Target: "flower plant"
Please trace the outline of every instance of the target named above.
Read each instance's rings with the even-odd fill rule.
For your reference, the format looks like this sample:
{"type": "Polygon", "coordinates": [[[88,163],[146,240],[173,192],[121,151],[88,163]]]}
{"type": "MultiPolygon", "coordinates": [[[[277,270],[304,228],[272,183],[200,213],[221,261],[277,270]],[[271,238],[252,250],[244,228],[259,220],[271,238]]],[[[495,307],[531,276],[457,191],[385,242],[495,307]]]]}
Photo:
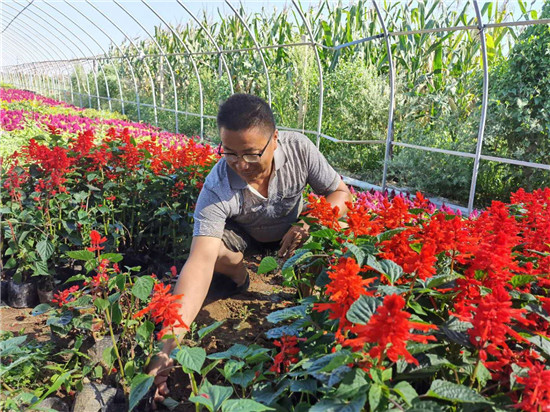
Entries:
{"type": "MultiPolygon", "coordinates": [[[[50,358],[43,386],[29,385],[31,392],[15,388],[9,392],[13,408],[34,405],[59,389],[70,395],[82,388],[84,378],[119,385],[128,396],[130,410],[140,410],[139,403],[152,390],[153,377],[144,373],[161,340],[174,337],[174,328],[191,327],[190,337],[173,351],[174,368],[182,368],[192,386],[188,402],[198,410],[379,411],[497,411],[513,409],[544,412],[550,405],[550,188],[512,193],[510,203],[494,202],[486,209],[465,217],[445,207],[438,209],[419,193],[413,198],[366,192],[357,194],[344,219],[323,197],[309,196],[305,218],[311,226],[309,240],[280,267],[286,283],[302,291],[305,283],[311,295],[297,300],[296,305],[271,313],[266,319],[275,326],[266,335],[274,342],[266,346],[235,344],[224,352],[207,353],[200,340],[219,326],[219,322],[195,332],[195,325],[185,325],[180,315],[179,297],[172,295],[166,281],[178,273],[173,266],[163,280],[151,275],[153,259],[174,263],[186,252],[190,237],[190,214],[205,175],[216,158],[210,146],[118,118],[98,119],[87,117],[88,112],[12,89],[0,93],[3,111],[10,119],[1,124],[13,137],[20,133],[27,139],[2,164],[2,256],[4,267],[16,277],[51,276],[58,284],[52,303],[39,305],[33,313],[49,313],[48,325],[62,349],[50,358]],[[108,342],[99,359],[90,356],[98,342],[108,342]],[[74,269],[71,278],[61,278],[57,272],[63,267],[74,269]],[[135,263],[143,254],[153,258],[135,263]]],[[[23,379],[10,373],[25,369],[37,373],[21,338],[8,336],[0,349],[7,356],[0,371],[13,385],[23,379]]],[[[259,274],[275,270],[279,265],[273,257],[265,257],[258,268],[259,274]]],[[[174,407],[180,400],[166,399],[167,406],[174,407]]],[[[49,355],[35,356],[40,363],[49,355]]]]}

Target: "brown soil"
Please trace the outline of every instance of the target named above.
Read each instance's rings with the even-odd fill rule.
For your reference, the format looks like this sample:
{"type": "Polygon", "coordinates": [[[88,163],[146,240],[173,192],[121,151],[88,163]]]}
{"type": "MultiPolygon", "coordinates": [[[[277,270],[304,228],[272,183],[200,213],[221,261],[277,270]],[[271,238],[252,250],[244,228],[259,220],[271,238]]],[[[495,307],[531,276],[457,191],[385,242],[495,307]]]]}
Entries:
{"type": "MultiPolygon", "coordinates": [[[[198,328],[209,325],[217,321],[226,320],[222,325],[203,339],[201,345],[209,353],[224,351],[236,343],[247,345],[255,344],[270,345],[265,336],[265,332],[274,326],[264,318],[270,313],[293,304],[295,297],[295,289],[282,287],[282,277],[280,272],[264,275],[257,275],[257,268],[261,258],[251,258],[247,263],[251,275],[249,291],[231,298],[214,301],[207,300],[195,321],[198,328]]],[[[32,316],[31,309],[18,309],[2,306],[0,310],[0,331],[12,331],[17,334],[26,334],[39,341],[45,341],[51,339],[49,329],[46,325],[48,314],[32,316]]],[[[169,379],[169,384],[171,391],[169,396],[181,402],[189,397],[190,391],[189,380],[179,368],[172,373],[169,379]]],[[[183,402],[175,411],[195,411],[194,405],[183,402]]],[[[216,372],[212,371],[208,378],[212,383],[216,383],[216,372]]]]}

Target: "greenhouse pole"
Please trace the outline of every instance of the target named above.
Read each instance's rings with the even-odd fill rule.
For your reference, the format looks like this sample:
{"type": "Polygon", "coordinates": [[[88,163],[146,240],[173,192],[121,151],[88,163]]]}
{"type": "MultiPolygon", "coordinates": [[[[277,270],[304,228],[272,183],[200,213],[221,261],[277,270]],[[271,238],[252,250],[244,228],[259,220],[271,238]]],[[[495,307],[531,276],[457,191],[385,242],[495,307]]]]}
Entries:
{"type": "MultiPolygon", "coordinates": [[[[140,100],[137,83],[136,77],[131,62],[124,52],[120,48],[116,43],[104,30],[100,28],[100,25],[96,25],[111,41],[115,45],[127,62],[131,72],[135,90],[136,96],[136,103],[137,107],[138,121],[141,121],[141,109],[140,100]]],[[[139,49],[132,41],[110,18],[94,5],[87,0],[85,1],[100,14],[124,35],[139,53],[139,49]]],[[[154,106],[155,120],[157,117],[156,108],[155,91],[154,84],[149,72],[148,72],[151,83],[153,96],[154,106]]],[[[158,121],[156,124],[158,125],[158,121]]]]}
{"type": "Polygon", "coordinates": [[[166,61],[170,71],[171,75],[174,92],[174,99],[175,119],[175,123],[176,133],[180,132],[179,131],[178,116],[178,107],[177,88],[175,80],[175,75],[172,66],[169,61],[164,50],[156,40],[135,17],[124,8],[117,0],[112,1],[123,10],[132,20],[136,22],[139,26],[151,39],[157,47],[165,61],[166,61]]]}
{"type": "Polygon", "coordinates": [[[383,30],[387,53],[389,66],[390,96],[388,120],[388,127],[385,150],[383,171],[382,184],[382,191],[386,191],[388,166],[390,159],[392,149],[393,129],[394,106],[395,94],[395,78],[392,53],[387,29],[382,15],[376,0],[372,0],[374,5],[381,25],[383,30]]]}
{"type": "Polygon", "coordinates": [[[482,21],[482,17],[477,0],[473,0],[473,4],[475,9],[478,25],[482,55],[483,69],[483,84],[482,107],[480,122],[479,126],[476,150],[472,175],[471,185],[468,204],[468,211],[470,214],[473,210],[477,179],[481,154],[483,143],[484,131],[486,118],[488,97],[488,84],[489,80],[488,71],[488,63],[486,47],[486,42],[484,28],[482,21]]]}
{"type": "MultiPolygon", "coordinates": [[[[112,104],[111,100],[110,91],[105,71],[101,65],[100,59],[94,58],[93,63],[93,70],[95,70],[95,66],[96,62],[99,67],[101,67],[105,84],[108,102],[109,110],[112,111],[112,104]]],[[[97,40],[85,29],[78,25],[79,28],[103,51],[105,57],[107,57],[107,52],[97,40]]],[[[76,25],[76,23],[64,13],[59,10],[56,7],[55,10],[67,19],[71,21],[76,25]]],[[[98,88],[96,83],[96,88],[98,103],[98,109],[99,107],[100,97],[98,88]]],[[[117,79],[120,92],[121,90],[120,80],[117,73],[117,79]]],[[[88,18],[79,11],[75,10],[86,18],[88,18]]]]}
{"type": "Polygon", "coordinates": [[[258,51],[264,70],[267,82],[268,96],[268,103],[271,107],[271,89],[268,69],[264,58],[262,50],[259,45],[255,37],[242,16],[238,12],[230,2],[229,0],[225,0],[226,4],[231,8],[237,17],[241,22],[252,39],[256,49],[258,51]]]}
{"type": "Polygon", "coordinates": [[[219,46],[211,34],[195,15],[180,1],[182,0],[176,0],[180,5],[194,20],[205,33],[216,49],[223,65],[227,73],[228,78],[231,92],[231,94],[234,94],[234,87],[233,82],[229,68],[228,68],[226,60],[219,46]]]}
{"type": "Polygon", "coordinates": [[[316,145],[318,149],[320,145],[322,123],[324,96],[323,72],[321,63],[318,51],[316,46],[315,41],[310,25],[296,0],[292,0],[293,5],[294,5],[301,17],[306,27],[308,34],[310,38],[311,44],[315,54],[317,65],[319,73],[319,109],[317,130],[316,141],[316,145]]]}
{"type": "MultiPolygon", "coordinates": [[[[168,28],[183,46],[187,53],[189,53],[189,57],[192,63],[193,68],[198,81],[200,102],[200,132],[201,142],[204,137],[204,100],[202,84],[196,63],[186,44],[183,41],[177,32],[153,9],[151,7],[145,0],[141,0],[168,28]]],[[[177,105],[176,107],[176,119],[177,117],[177,105]]]]}
{"type": "MultiPolygon", "coordinates": [[[[72,5],[69,1],[65,0],[66,5],[67,4],[77,12],[83,17],[87,19],[92,25],[98,29],[111,40],[111,42],[120,52],[122,56],[123,54],[118,45],[110,36],[105,33],[105,31],[85,14],[80,11],[79,9],[72,5]]],[[[122,114],[124,115],[125,113],[124,99],[121,82],[119,74],[117,69],[115,66],[115,75],[116,75],[119,88],[119,94],[121,105],[122,114]]],[[[137,88],[134,76],[134,82],[136,93],[136,98],[138,97],[137,92],[137,88]]],[[[104,53],[106,57],[108,54],[104,48],[100,46],[104,53]]],[[[133,77],[134,75],[133,71],[130,65],[130,69],[131,71],[133,77]]],[[[139,105],[138,107],[138,120],[139,118],[139,105]]],[[[99,45],[99,43],[94,39],[95,43],[99,45]]],[[[112,61],[112,60],[109,55],[109,60],[112,61]]]]}
{"type": "MultiPolygon", "coordinates": [[[[37,5],[35,6],[38,10],[45,14],[56,22],[82,43],[89,53],[93,56],[93,52],[83,40],[80,36],[76,34],[74,30],[62,25],[62,23],[55,17],[46,11],[42,9],[37,5]]],[[[95,62],[98,60],[94,57],[91,57],[92,65],[92,72],[94,79],[94,83],[96,90],[96,97],[99,111],[101,109],[101,103],[99,95],[99,89],[97,75],[95,67],[95,62]]],[[[55,10],[60,14],[67,19],[72,22],[72,20],[70,19],[56,8],[50,4],[48,5],[55,10]]],[[[89,103],[91,108],[91,89],[88,82],[89,103]]],[[[69,38],[69,42],[70,40],[78,49],[84,58],[85,55],[81,49],[69,38]]],[[[105,73],[101,67],[102,74],[107,87],[107,81],[105,73]]],[[[88,63],[91,59],[85,59],[88,63]]],[[[83,29],[80,30],[87,34],[83,29]]],[[[36,14],[33,10],[32,12],[36,14]]],[[[40,16],[42,19],[44,18],[40,16]]]]}
{"type": "MultiPolygon", "coordinates": [[[[152,77],[150,68],[147,62],[145,53],[141,50],[127,34],[103,12],[94,5],[90,0],[86,0],[86,2],[102,15],[106,19],[118,30],[123,34],[130,43],[136,50],[138,53],[137,59],[141,58],[144,62],[145,71],[146,71],[149,78],[152,90],[153,105],[152,106],[153,108],[155,125],[158,127],[158,114],[156,100],[156,91],[154,82],[152,77]]],[[[139,105],[139,101],[135,102],[139,105]]]]}

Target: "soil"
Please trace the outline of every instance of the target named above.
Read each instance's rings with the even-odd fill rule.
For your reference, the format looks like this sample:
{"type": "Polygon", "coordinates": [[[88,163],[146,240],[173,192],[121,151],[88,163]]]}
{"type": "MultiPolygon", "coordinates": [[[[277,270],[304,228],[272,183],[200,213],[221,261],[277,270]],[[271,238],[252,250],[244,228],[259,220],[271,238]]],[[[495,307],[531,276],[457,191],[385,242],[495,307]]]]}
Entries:
{"type": "MultiPolygon", "coordinates": [[[[272,343],[265,338],[265,332],[273,327],[265,318],[269,313],[291,305],[295,302],[296,290],[282,286],[282,276],[279,272],[261,275],[256,274],[261,257],[252,257],[246,262],[251,274],[250,286],[247,292],[229,298],[217,300],[206,300],[202,309],[195,321],[198,328],[209,325],[217,321],[226,320],[221,326],[204,338],[201,346],[209,353],[224,351],[237,343],[245,345],[257,344],[269,347],[272,343]]],[[[16,309],[5,306],[0,306],[0,330],[13,332],[18,335],[25,334],[39,341],[46,341],[51,339],[49,329],[46,325],[48,314],[32,316],[31,309],[16,309]]],[[[181,402],[175,411],[195,411],[195,406],[185,401],[190,394],[189,380],[180,369],[176,369],[169,378],[170,397],[181,402]]],[[[217,379],[216,372],[212,371],[209,375],[209,381],[215,384],[217,379]]]]}

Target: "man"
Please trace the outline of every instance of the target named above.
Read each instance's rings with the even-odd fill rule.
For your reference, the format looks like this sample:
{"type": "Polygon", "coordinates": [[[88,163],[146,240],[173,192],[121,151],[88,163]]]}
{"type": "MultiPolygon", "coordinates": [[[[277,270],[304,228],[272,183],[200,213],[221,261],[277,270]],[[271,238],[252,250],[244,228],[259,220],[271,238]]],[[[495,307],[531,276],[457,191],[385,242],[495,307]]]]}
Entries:
{"type": "MultiPolygon", "coordinates": [[[[233,292],[246,291],[249,280],[243,257],[249,250],[267,245],[280,244],[279,257],[287,257],[307,239],[308,227],[304,221],[296,224],[302,211],[302,197],[305,186],[309,184],[315,193],[325,196],[333,206],[338,206],[342,214],[348,210],[344,202],[351,201],[351,193],[340,177],[306,136],[295,132],[279,132],[275,127],[274,116],[268,104],[258,97],[245,94],[235,94],[221,105],[217,118],[221,142],[218,150],[222,158],[214,167],[208,176],[198,199],[194,215],[194,233],[189,257],[182,269],[173,294],[183,294],[181,311],[184,322],[189,325],[193,322],[203,303],[215,272],[227,276],[233,283],[233,292]]],[[[155,382],[158,388],[155,400],[162,401],[167,394],[166,380],[172,362],[168,356],[176,346],[175,341],[166,341],[162,351],[151,365],[150,374],[156,375],[155,382]]],[[[181,334],[185,330],[175,330],[176,334],[181,334]]]]}

